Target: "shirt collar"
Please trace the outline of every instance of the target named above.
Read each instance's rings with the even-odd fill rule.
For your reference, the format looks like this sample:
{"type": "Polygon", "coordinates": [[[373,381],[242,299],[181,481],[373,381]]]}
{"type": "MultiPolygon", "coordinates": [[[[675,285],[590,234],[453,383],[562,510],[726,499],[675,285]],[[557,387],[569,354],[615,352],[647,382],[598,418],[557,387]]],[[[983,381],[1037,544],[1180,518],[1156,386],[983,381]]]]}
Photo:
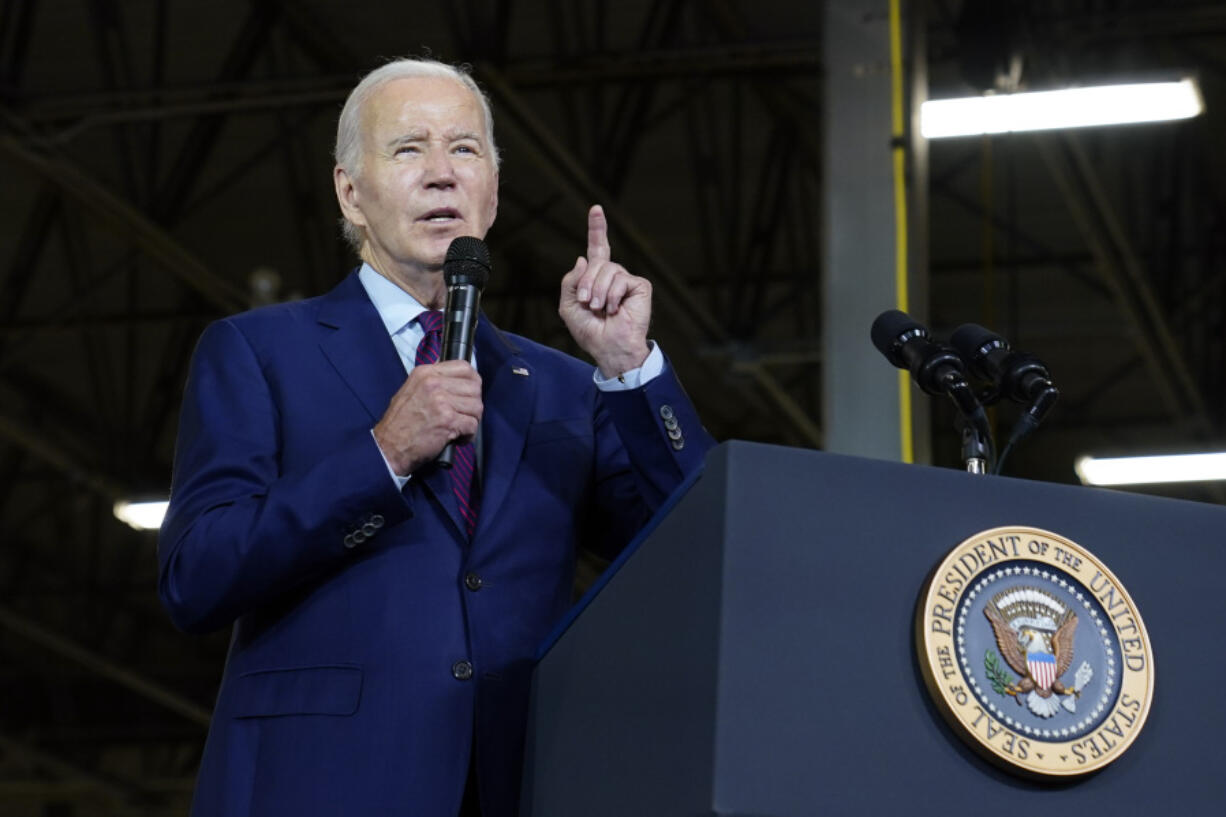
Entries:
{"type": "Polygon", "coordinates": [[[394,336],[427,309],[410,294],[379,273],[365,261],[358,273],[359,279],[376,309],[389,334],[394,336]]]}

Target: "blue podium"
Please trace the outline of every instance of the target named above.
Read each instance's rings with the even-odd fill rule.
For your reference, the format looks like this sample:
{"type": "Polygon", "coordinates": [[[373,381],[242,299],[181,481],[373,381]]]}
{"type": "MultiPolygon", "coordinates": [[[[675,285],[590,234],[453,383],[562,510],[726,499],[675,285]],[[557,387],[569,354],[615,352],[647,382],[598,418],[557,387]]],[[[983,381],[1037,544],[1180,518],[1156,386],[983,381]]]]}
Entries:
{"type": "Polygon", "coordinates": [[[1040,483],[732,441],[715,448],[705,466],[593,588],[545,648],[535,672],[522,812],[525,817],[811,817],[822,814],[1218,814],[1226,800],[1226,778],[1213,748],[1226,723],[1221,625],[1226,543],[1226,508],[1088,488],[1040,483]],[[944,720],[921,678],[914,641],[916,606],[931,572],[951,548],[979,531],[1009,524],[1055,531],[1092,551],[1126,585],[1149,631],[1156,668],[1153,707],[1133,746],[1100,772],[1055,783],[1018,777],[979,756],[944,720]]]}

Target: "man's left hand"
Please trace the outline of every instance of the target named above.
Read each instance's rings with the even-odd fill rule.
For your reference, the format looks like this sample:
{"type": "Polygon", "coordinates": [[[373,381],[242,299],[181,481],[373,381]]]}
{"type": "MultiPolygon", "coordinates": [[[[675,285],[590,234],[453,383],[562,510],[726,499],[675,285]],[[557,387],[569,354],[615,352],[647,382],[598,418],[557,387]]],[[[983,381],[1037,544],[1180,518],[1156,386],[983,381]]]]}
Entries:
{"type": "Polygon", "coordinates": [[[611,260],[607,222],[601,205],[593,205],[588,214],[588,244],[586,256],[578,258],[575,265],[562,279],[559,313],[572,336],[582,349],[594,358],[603,376],[610,379],[641,366],[648,356],[647,332],[650,321],[652,288],[648,280],[630,274],[625,268],[611,260]]]}

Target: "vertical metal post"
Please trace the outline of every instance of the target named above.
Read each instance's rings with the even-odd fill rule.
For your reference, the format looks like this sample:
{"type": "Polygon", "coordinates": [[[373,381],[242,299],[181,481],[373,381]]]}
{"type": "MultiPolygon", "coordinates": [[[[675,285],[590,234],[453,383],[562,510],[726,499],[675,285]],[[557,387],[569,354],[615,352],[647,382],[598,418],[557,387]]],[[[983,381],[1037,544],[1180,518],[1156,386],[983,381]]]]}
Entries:
{"type": "MultiPolygon", "coordinates": [[[[914,155],[907,141],[913,131],[905,118],[915,101],[901,58],[901,42],[907,29],[901,24],[898,0],[828,0],[824,14],[825,81],[824,146],[825,215],[824,346],[823,393],[826,449],[837,452],[904,461],[927,460],[926,423],[917,423],[910,384],[878,355],[869,340],[869,327],[879,313],[892,307],[917,312],[908,302],[917,266],[908,238],[916,232],[908,216],[909,190],[916,190],[914,155]],[[891,9],[895,15],[892,44],[891,9]]],[[[916,4],[908,4],[908,13],[918,13],[916,4]]]]}

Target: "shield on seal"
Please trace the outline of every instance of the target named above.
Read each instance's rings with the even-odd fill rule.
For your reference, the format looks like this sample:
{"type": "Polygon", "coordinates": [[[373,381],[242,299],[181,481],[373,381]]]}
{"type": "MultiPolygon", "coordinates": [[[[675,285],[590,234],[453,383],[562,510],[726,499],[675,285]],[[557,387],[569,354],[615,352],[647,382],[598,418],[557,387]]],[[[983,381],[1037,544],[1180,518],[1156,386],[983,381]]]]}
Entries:
{"type": "Polygon", "coordinates": [[[1049,690],[1056,679],[1056,660],[1054,655],[1046,652],[1031,652],[1026,655],[1027,664],[1031,677],[1040,689],[1049,690]]]}

